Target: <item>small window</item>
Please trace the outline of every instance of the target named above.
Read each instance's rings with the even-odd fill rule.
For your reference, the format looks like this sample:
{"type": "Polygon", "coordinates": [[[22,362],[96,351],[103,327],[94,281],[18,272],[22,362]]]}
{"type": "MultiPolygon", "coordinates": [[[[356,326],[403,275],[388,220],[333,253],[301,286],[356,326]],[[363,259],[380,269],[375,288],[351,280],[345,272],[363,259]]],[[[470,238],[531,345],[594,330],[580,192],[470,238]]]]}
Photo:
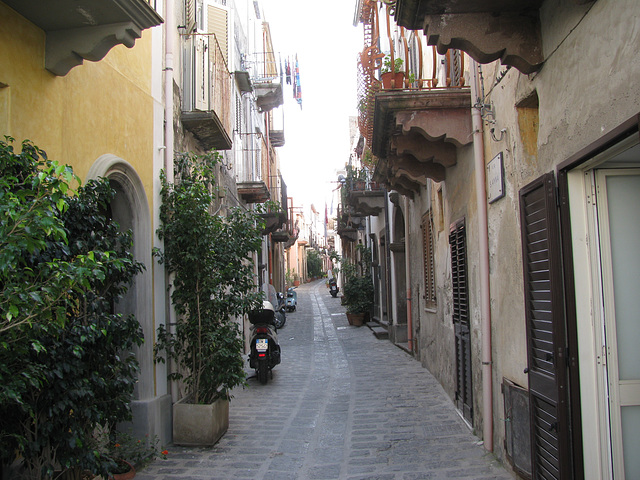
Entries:
{"type": "Polygon", "coordinates": [[[432,211],[431,210],[423,217],[422,222],[423,248],[424,274],[425,298],[425,307],[432,309],[436,307],[435,267],[434,254],[433,229],[433,222],[432,211]]]}

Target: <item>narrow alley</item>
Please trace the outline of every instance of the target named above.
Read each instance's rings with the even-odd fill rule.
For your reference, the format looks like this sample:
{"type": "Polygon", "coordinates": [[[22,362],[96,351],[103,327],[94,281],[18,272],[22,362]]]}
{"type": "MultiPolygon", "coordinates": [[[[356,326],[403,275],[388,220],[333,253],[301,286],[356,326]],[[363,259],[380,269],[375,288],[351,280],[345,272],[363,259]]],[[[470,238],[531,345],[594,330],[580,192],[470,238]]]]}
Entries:
{"type": "Polygon", "coordinates": [[[488,454],[457,413],[451,401],[431,374],[409,355],[386,340],[377,339],[369,328],[349,326],[339,299],[330,296],[323,280],[298,287],[298,310],[287,314],[287,323],[279,332],[279,341],[282,347],[282,363],[274,369],[273,377],[264,387],[254,378],[248,378],[249,388],[235,390],[230,406],[230,428],[218,444],[209,449],[169,447],[169,458],[157,460],[135,476],[141,480],[206,479],[396,479],[401,480],[436,479],[512,479],[492,455],[488,454]]]}

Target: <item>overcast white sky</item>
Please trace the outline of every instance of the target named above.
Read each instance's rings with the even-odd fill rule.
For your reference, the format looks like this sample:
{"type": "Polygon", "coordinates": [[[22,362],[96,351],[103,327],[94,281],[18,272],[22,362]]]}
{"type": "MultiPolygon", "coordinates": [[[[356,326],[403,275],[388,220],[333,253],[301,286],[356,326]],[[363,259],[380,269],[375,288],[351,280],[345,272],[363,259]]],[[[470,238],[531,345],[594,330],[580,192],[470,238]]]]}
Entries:
{"type": "Polygon", "coordinates": [[[285,116],[284,120],[285,146],[278,149],[284,179],[287,184],[288,195],[293,198],[294,207],[313,203],[320,212],[330,200],[331,190],[336,188],[336,170],[344,166],[350,155],[349,128],[349,116],[356,115],[357,73],[357,53],[362,50],[362,26],[352,26],[356,0],[343,0],[339,2],[322,3],[296,0],[261,0],[265,18],[270,25],[274,49],[282,54],[283,59],[288,56],[298,56],[302,97],[302,110],[293,98],[293,90],[285,83],[285,116]]]}

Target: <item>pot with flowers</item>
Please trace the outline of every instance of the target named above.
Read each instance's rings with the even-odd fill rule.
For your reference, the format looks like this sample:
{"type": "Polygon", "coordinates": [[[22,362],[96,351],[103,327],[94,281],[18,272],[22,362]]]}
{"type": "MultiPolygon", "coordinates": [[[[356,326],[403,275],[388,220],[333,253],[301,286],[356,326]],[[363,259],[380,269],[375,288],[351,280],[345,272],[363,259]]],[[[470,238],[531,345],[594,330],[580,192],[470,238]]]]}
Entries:
{"type": "Polygon", "coordinates": [[[383,84],[383,89],[401,89],[404,85],[405,72],[401,70],[404,61],[400,58],[395,58],[392,66],[392,60],[390,55],[386,55],[384,58],[381,73],[381,80],[383,84]]]}
{"type": "Polygon", "coordinates": [[[137,438],[127,433],[116,432],[112,434],[104,455],[110,464],[109,469],[109,480],[129,480],[135,477],[136,473],[158,457],[166,459],[169,452],[166,449],[161,451],[158,445],[159,441],[157,435],[150,438],[148,434],[143,438],[137,438]]]}
{"type": "Polygon", "coordinates": [[[264,223],[257,213],[239,208],[229,209],[226,216],[213,214],[217,197],[215,171],[220,158],[216,151],[202,156],[187,154],[174,158],[174,182],[169,182],[163,171],[161,178],[162,182],[159,237],[164,241],[164,251],[154,251],[172,277],[172,291],[171,298],[177,316],[174,328],[159,327],[155,352],[157,361],[172,360],[175,367],[168,379],[178,381],[182,397],[173,407],[173,444],[209,446],[215,444],[228,428],[230,390],[245,383],[243,352],[244,344],[237,319],[262,304],[262,293],[255,290],[252,255],[260,248],[264,223]]]}

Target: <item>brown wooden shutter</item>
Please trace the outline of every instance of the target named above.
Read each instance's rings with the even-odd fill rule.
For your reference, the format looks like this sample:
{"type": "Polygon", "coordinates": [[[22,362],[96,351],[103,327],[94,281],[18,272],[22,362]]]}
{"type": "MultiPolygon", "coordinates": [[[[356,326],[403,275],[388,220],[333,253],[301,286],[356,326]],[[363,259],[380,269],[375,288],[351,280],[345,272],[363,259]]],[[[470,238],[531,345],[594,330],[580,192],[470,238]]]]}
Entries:
{"type": "Polygon", "coordinates": [[[435,272],[433,240],[432,221],[432,214],[430,210],[423,218],[422,224],[423,246],[424,275],[425,299],[425,306],[428,308],[434,308],[436,304],[435,272]]]}
{"type": "Polygon", "coordinates": [[[472,421],[473,415],[473,400],[471,358],[471,349],[469,315],[466,246],[466,233],[464,220],[458,222],[451,227],[449,239],[451,251],[452,277],[453,303],[453,318],[455,334],[456,366],[456,404],[467,420],[472,421]]]}
{"type": "Polygon", "coordinates": [[[548,173],[520,190],[520,209],[522,237],[525,308],[527,331],[529,387],[531,413],[531,434],[533,479],[557,479],[571,478],[571,464],[567,398],[567,372],[563,296],[559,227],[557,213],[554,174],[548,173]]]}

